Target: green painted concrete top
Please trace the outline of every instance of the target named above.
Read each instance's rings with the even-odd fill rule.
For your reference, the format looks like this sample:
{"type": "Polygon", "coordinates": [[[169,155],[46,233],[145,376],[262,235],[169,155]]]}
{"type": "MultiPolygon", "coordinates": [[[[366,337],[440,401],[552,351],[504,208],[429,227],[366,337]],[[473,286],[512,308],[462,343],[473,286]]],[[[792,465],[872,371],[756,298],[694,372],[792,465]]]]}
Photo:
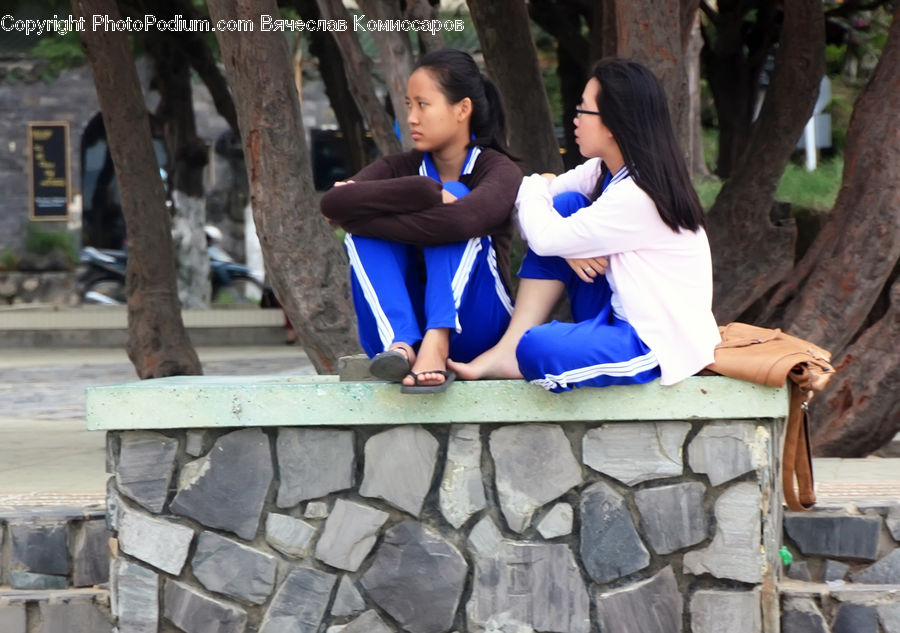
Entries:
{"type": "Polygon", "coordinates": [[[397,384],[378,382],[338,382],[336,376],[258,376],[228,377],[184,376],[87,389],[87,427],[93,430],[112,430],[260,426],[299,426],[482,422],[535,422],[779,418],[787,415],[788,389],[766,387],[718,376],[693,377],[673,386],[663,387],[657,382],[639,385],[579,389],[557,395],[522,381],[456,381],[444,394],[402,395],[397,384]]]}

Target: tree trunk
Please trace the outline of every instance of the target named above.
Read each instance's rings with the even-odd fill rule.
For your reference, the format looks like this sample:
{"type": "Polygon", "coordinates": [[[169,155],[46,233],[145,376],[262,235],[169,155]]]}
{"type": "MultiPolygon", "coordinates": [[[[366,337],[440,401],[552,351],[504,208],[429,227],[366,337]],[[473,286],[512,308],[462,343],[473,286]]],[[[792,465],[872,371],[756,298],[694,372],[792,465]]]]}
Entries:
{"type": "Polygon", "coordinates": [[[719,128],[716,174],[723,179],[730,177],[737,162],[747,146],[759,96],[761,75],[769,57],[773,42],[777,39],[776,16],[776,0],[767,0],[751,5],[741,0],[720,0],[717,4],[718,11],[714,12],[704,3],[704,10],[714,29],[704,29],[705,45],[701,52],[707,80],[715,103],[719,128]],[[752,10],[756,15],[752,20],[747,14],[752,10]]]}
{"type": "Polygon", "coordinates": [[[784,323],[786,328],[838,354],[860,330],[900,258],[900,116],[900,4],[897,4],[889,36],[876,69],[868,84],[856,101],[846,139],[842,186],[828,222],[796,268],[771,300],[766,316],[784,323]]]}
{"type": "Polygon", "coordinates": [[[581,34],[581,13],[574,3],[567,3],[560,8],[557,3],[547,0],[538,0],[528,3],[529,14],[533,21],[557,40],[557,75],[559,79],[562,105],[562,122],[565,152],[563,156],[564,168],[569,170],[584,161],[574,138],[574,110],[578,105],[590,67],[590,42],[581,34]]]}
{"type": "MultiPolygon", "coordinates": [[[[141,379],[201,373],[201,365],[183,325],[176,292],[174,259],[164,192],[152,146],[148,113],[145,106],[127,35],[121,32],[108,33],[87,29],[81,34],[90,64],[120,189],[122,211],[125,218],[129,247],[126,281],[129,337],[127,347],[128,355],[141,379]]],[[[105,15],[118,20],[120,16],[115,0],[73,0],[73,13],[89,21],[91,15],[105,15]]]]}
{"type": "MultiPolygon", "coordinates": [[[[237,33],[217,31],[216,35],[234,96],[243,143],[255,224],[273,286],[311,361],[320,373],[334,373],[338,357],[358,350],[349,291],[346,259],[337,241],[317,208],[299,104],[294,88],[286,39],[259,32],[237,33]]],[[[210,0],[208,6],[212,19],[249,19],[258,24],[260,14],[277,15],[278,7],[273,0],[262,2],[247,0],[210,0]]]]}
{"type": "MultiPolygon", "coordinates": [[[[433,5],[427,0],[407,0],[406,6],[405,18],[412,20],[431,20],[438,19],[438,15],[437,8],[438,0],[433,5]]],[[[445,46],[443,32],[437,30],[433,33],[426,30],[419,30],[417,34],[421,55],[443,48],[445,46]]]]}
{"type": "Polygon", "coordinates": [[[837,366],[838,372],[824,392],[812,402],[812,420],[815,425],[812,432],[813,452],[818,455],[841,457],[861,457],[885,445],[900,431],[900,392],[896,389],[900,381],[900,315],[900,281],[894,281],[889,294],[890,306],[887,313],[846,350],[837,366]]]}
{"type": "MultiPolygon", "coordinates": [[[[402,148],[411,150],[414,146],[409,128],[405,123],[405,104],[407,83],[414,64],[408,33],[401,30],[391,31],[371,32],[379,53],[380,69],[386,84],[393,109],[395,119],[399,121],[402,148]]],[[[367,19],[386,20],[400,20],[401,12],[398,0],[358,0],[359,7],[368,15],[367,19]]]]}
{"type": "MultiPolygon", "coordinates": [[[[179,48],[203,82],[210,94],[217,112],[225,119],[235,136],[239,136],[235,107],[229,88],[209,47],[200,32],[187,31],[178,33],[169,39],[170,44],[179,48]]],[[[164,3],[154,2],[154,10],[161,12],[163,6],[172,16],[180,14],[187,20],[196,19],[200,17],[189,0],[168,0],[164,3]]]]}
{"type": "Polygon", "coordinates": [[[347,31],[339,32],[335,31],[333,35],[341,53],[349,87],[359,110],[362,114],[380,152],[385,155],[401,152],[401,143],[396,137],[392,120],[376,95],[372,79],[372,62],[363,52],[353,28],[353,21],[341,0],[316,0],[323,19],[344,20],[348,25],[347,31]]]}
{"type": "Polygon", "coordinates": [[[660,80],[666,92],[670,113],[676,136],[690,170],[689,137],[689,106],[687,76],[683,44],[681,6],[680,0],[667,0],[663,3],[656,0],[619,0],[615,2],[614,13],[617,56],[642,62],[650,68],[660,80]]]}
{"type": "Polygon", "coordinates": [[[785,18],[773,78],[747,147],[731,178],[725,183],[708,216],[708,227],[714,263],[714,311],[720,324],[735,320],[753,303],[783,278],[792,267],[795,230],[793,226],[775,226],[770,218],[775,190],[816,100],[821,77],[824,71],[824,24],[821,0],[798,0],[785,4],[785,18]]]}
{"type": "Polygon", "coordinates": [[[544,87],[534,43],[531,37],[529,20],[525,3],[520,0],[496,0],[492,2],[469,0],[467,2],[481,45],[489,74],[501,93],[507,118],[507,132],[510,138],[510,150],[521,159],[520,167],[527,173],[540,172],[561,172],[563,165],[554,131],[549,102],[544,87]]]}
{"type": "MultiPolygon", "coordinates": [[[[360,170],[369,162],[365,138],[364,118],[357,107],[347,82],[347,76],[341,54],[332,32],[318,31],[308,32],[310,53],[317,57],[320,72],[330,104],[333,110],[346,145],[350,173],[354,174],[360,170]]],[[[319,20],[320,13],[315,0],[295,0],[294,5],[303,19],[319,20]]]]}
{"type": "MultiPolygon", "coordinates": [[[[180,48],[171,41],[176,38],[157,33],[150,33],[145,39],[148,52],[154,63],[156,88],[161,98],[155,115],[162,121],[169,158],[168,171],[174,209],[173,220],[173,244],[176,256],[178,294],[182,309],[206,309],[211,301],[210,270],[204,226],[206,219],[203,179],[203,169],[207,162],[207,151],[205,143],[197,137],[191,86],[190,67],[180,48]]],[[[173,19],[175,14],[167,14],[164,18],[173,19]]]]}
{"type": "Polygon", "coordinates": [[[701,100],[701,73],[700,54],[703,44],[699,23],[695,13],[695,19],[691,28],[691,32],[685,54],[685,63],[687,72],[689,112],[688,118],[689,128],[687,136],[689,143],[686,149],[691,157],[692,176],[701,176],[706,177],[710,175],[705,159],[704,153],[701,116],[702,105],[701,100]]]}

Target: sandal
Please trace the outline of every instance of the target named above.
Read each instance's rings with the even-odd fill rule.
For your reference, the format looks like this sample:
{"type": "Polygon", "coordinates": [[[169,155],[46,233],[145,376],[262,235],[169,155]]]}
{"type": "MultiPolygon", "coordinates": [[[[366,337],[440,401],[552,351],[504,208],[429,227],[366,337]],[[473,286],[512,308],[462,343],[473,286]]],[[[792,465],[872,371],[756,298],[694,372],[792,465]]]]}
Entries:
{"type": "Polygon", "coordinates": [[[372,375],[379,379],[394,382],[400,382],[410,372],[411,368],[408,355],[404,349],[400,348],[398,349],[390,349],[377,354],[370,360],[369,370],[372,375]]]}
{"type": "Polygon", "coordinates": [[[401,393],[410,394],[417,394],[440,393],[444,392],[456,378],[455,372],[447,370],[435,370],[424,372],[417,374],[411,370],[406,373],[415,379],[415,385],[403,385],[401,388],[401,393]],[[445,379],[443,383],[436,385],[419,385],[419,375],[425,373],[432,373],[444,375],[445,379]]]}

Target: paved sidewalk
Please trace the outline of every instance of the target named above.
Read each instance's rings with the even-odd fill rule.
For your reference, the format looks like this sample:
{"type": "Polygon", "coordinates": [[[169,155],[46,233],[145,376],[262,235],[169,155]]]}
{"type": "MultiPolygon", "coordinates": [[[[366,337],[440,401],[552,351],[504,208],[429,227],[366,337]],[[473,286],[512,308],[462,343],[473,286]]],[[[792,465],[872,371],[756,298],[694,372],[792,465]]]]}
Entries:
{"type": "MultiPolygon", "coordinates": [[[[113,384],[137,380],[134,370],[123,349],[44,349],[36,350],[0,349],[0,505],[38,505],[67,497],[67,504],[102,498],[107,478],[105,471],[105,434],[86,430],[84,418],[84,389],[89,386],[113,384]]],[[[198,348],[198,352],[206,375],[315,374],[314,370],[300,348],[292,346],[198,348]]]]}

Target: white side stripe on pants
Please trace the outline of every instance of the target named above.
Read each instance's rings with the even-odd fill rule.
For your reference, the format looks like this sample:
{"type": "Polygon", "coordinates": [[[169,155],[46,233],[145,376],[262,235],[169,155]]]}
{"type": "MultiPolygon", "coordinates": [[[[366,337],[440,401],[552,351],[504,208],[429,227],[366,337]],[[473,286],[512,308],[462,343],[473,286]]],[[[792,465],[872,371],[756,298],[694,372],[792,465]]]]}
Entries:
{"type": "Polygon", "coordinates": [[[629,360],[612,363],[603,363],[567,371],[557,375],[548,374],[543,378],[535,379],[529,382],[539,385],[548,390],[561,386],[565,388],[569,384],[586,381],[603,375],[620,377],[627,376],[633,376],[656,367],[659,363],[654,353],[651,351],[646,354],[629,360]]]}
{"type": "Polygon", "coordinates": [[[344,240],[351,266],[359,282],[365,298],[373,313],[376,323],[379,335],[385,349],[393,342],[394,332],[386,314],[381,306],[376,292],[362,264],[351,235],[347,233],[344,240]]]}
{"type": "Polygon", "coordinates": [[[497,295],[508,314],[512,315],[513,309],[512,301],[508,293],[500,276],[497,263],[496,254],[491,239],[488,255],[488,263],[490,270],[495,282],[495,290],[497,295]]]}
{"type": "Polygon", "coordinates": [[[457,312],[456,317],[456,332],[458,333],[462,331],[458,313],[463,293],[471,275],[476,260],[477,254],[482,250],[481,238],[478,237],[469,239],[458,267],[451,282],[451,287],[453,292],[454,304],[457,312]]]}

